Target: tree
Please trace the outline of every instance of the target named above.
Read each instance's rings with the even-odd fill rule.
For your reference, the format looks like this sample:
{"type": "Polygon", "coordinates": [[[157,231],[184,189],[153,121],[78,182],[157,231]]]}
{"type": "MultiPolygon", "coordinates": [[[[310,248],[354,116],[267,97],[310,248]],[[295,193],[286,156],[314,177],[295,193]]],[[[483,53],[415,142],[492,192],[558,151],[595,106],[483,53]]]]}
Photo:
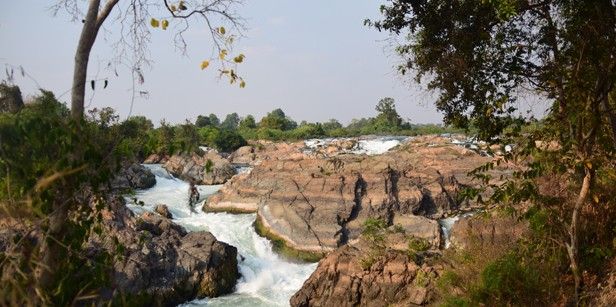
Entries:
{"type": "Polygon", "coordinates": [[[240,121],[239,126],[240,129],[252,129],[256,128],[256,123],[254,118],[252,115],[248,115],[240,121]]]}
{"type": "MultiPolygon", "coordinates": [[[[130,65],[134,79],[143,81],[143,66],[147,65],[148,61],[146,57],[150,34],[148,23],[154,28],[165,30],[175,21],[178,25],[175,40],[176,44],[180,49],[185,50],[186,44],[183,34],[189,27],[191,21],[200,19],[205,22],[223,66],[227,63],[232,65],[243,62],[244,55],[240,55],[226,60],[234,35],[227,35],[226,28],[215,26],[221,24],[231,24],[234,29],[240,31],[242,26],[239,19],[233,12],[233,6],[239,3],[239,0],[227,0],[213,1],[201,0],[172,2],[167,0],[89,0],[84,16],[81,1],[75,0],[57,0],[53,8],[56,13],[61,10],[66,10],[75,21],[80,20],[83,24],[75,55],[75,61],[72,86],[71,105],[71,114],[74,119],[81,120],[84,112],[85,91],[87,80],[87,70],[91,51],[100,30],[114,10],[119,11],[117,22],[121,23],[122,32],[116,49],[119,53],[116,58],[121,59],[132,57],[130,65]],[[165,16],[159,19],[151,16],[158,16],[165,16]],[[159,12],[154,8],[163,8],[159,12]],[[123,7],[120,3],[127,3],[123,7]]],[[[233,82],[240,79],[240,86],[244,87],[244,81],[238,77],[233,69],[222,70],[233,82]]],[[[205,61],[200,65],[203,69],[209,65],[209,61],[205,61]]],[[[93,89],[95,81],[91,81],[93,89]]]]}
{"type": "Polygon", "coordinates": [[[297,123],[291,119],[287,117],[285,113],[279,108],[278,108],[268,113],[266,116],[262,118],[259,124],[262,128],[276,129],[281,130],[289,130],[293,129],[297,127],[297,123]]]}
{"type": "MultiPolygon", "coordinates": [[[[533,179],[542,175],[558,174],[568,177],[571,184],[579,192],[571,201],[563,198],[559,212],[570,217],[568,222],[560,222],[564,239],[556,238],[567,252],[574,281],[574,301],[578,301],[582,282],[580,264],[580,252],[579,227],[583,216],[582,208],[602,199],[597,180],[597,174],[609,179],[604,170],[612,168],[616,149],[616,3],[612,1],[519,1],[509,0],[467,1],[438,0],[434,1],[392,1],[380,8],[384,18],[379,21],[365,21],[380,31],[388,31],[394,35],[408,33],[408,39],[395,49],[404,61],[397,69],[403,74],[414,73],[417,81],[427,79],[428,88],[440,92],[436,105],[444,114],[445,123],[467,128],[471,124],[476,126],[482,139],[492,141],[497,137],[518,137],[522,120],[516,113],[519,92],[528,89],[541,97],[549,105],[549,112],[538,131],[524,135],[525,146],[519,146],[518,156],[545,157],[531,162],[527,171],[518,173],[517,180],[520,184],[516,190],[526,192],[516,200],[530,199],[540,205],[545,197],[537,189],[533,179]],[[554,146],[537,146],[537,144],[558,144],[554,146]]],[[[495,193],[503,200],[506,193],[495,193]]]]}
{"type": "Polygon", "coordinates": [[[209,119],[210,125],[214,127],[219,127],[220,125],[220,121],[216,114],[211,113],[208,117],[209,119]]]}
{"type": "Polygon", "coordinates": [[[210,118],[202,115],[198,115],[196,121],[195,120],[195,125],[199,128],[200,128],[212,125],[211,124],[210,118]]]}
{"type": "Polygon", "coordinates": [[[379,130],[393,131],[397,130],[400,126],[402,122],[401,118],[398,114],[395,108],[395,99],[387,97],[382,99],[381,99],[375,108],[379,113],[376,118],[375,124],[379,130]]]}
{"type": "Polygon", "coordinates": [[[330,120],[322,124],[322,128],[326,131],[330,131],[332,130],[344,128],[343,127],[341,123],[335,119],[330,119],[330,120]]]}
{"type": "Polygon", "coordinates": [[[235,113],[228,114],[225,118],[221,125],[221,128],[231,130],[236,130],[238,127],[240,120],[240,118],[238,114],[234,112],[235,113]]]}

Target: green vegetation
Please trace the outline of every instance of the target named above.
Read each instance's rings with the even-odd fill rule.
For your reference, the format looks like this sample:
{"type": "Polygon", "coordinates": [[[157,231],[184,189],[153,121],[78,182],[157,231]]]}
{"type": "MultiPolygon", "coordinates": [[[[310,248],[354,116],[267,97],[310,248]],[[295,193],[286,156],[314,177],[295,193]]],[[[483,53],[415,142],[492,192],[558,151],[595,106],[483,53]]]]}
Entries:
{"type": "Polygon", "coordinates": [[[515,149],[505,156],[505,162],[525,164],[523,170],[514,172],[512,177],[496,184],[489,174],[490,170],[504,161],[493,161],[472,172],[492,193],[489,200],[477,199],[490,204],[519,209],[522,203],[531,204],[531,209],[520,217],[529,219],[533,235],[515,246],[509,246],[512,254],[487,257],[492,263],[476,262],[463,264],[474,267],[474,276],[481,276],[481,281],[467,283],[477,285],[477,289],[463,288],[462,299],[453,299],[459,306],[481,302],[488,305],[544,305],[557,304],[582,305],[583,291],[594,289],[594,285],[584,283],[602,275],[601,268],[612,258],[616,205],[614,195],[616,159],[616,21],[614,14],[616,7],[613,1],[513,1],[509,0],[467,1],[438,0],[434,1],[390,1],[381,6],[382,20],[365,22],[376,29],[398,35],[405,33],[396,49],[401,61],[399,72],[419,82],[426,81],[427,87],[440,94],[435,105],[444,115],[444,122],[461,128],[475,127],[479,138],[491,143],[516,144],[515,149]],[[521,91],[531,91],[545,101],[548,113],[540,122],[521,116],[519,105],[521,91]],[[544,272],[540,277],[535,276],[533,272],[544,272]],[[537,287],[531,291],[529,284],[537,287]]]}

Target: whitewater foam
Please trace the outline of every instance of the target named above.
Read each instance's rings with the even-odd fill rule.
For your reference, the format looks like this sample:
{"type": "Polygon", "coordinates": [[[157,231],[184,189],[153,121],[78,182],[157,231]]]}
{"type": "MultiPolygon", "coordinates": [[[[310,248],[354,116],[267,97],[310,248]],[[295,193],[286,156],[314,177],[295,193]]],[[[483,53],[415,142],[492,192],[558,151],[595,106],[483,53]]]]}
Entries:
{"type": "MultiPolygon", "coordinates": [[[[157,204],[167,204],[169,211],[173,214],[175,222],[183,226],[189,231],[196,231],[205,230],[210,232],[219,240],[227,243],[238,248],[238,262],[239,270],[242,276],[239,280],[234,293],[221,297],[209,299],[196,300],[180,305],[184,306],[288,306],[290,297],[301,287],[303,283],[316,268],[317,263],[295,263],[284,259],[273,252],[271,242],[256,233],[253,226],[256,214],[202,213],[202,201],[193,211],[188,204],[188,183],[171,176],[159,165],[146,165],[156,176],[157,184],[151,189],[137,191],[134,196],[126,197],[129,202],[128,207],[136,213],[141,213],[145,211],[152,211],[157,204]],[[143,206],[134,203],[133,198],[143,202],[143,206]]],[[[198,186],[201,196],[205,198],[219,190],[223,186],[198,186]]]]}

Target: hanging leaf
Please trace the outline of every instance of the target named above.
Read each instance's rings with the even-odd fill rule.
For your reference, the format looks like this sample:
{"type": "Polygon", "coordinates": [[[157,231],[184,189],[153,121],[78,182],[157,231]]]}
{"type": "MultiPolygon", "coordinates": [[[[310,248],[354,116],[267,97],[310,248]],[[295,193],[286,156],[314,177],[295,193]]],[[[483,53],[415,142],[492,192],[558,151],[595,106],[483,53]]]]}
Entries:
{"type": "Polygon", "coordinates": [[[91,86],[92,90],[95,90],[95,80],[91,80],[91,86]]]}
{"type": "Polygon", "coordinates": [[[219,33],[222,35],[223,35],[227,32],[226,31],[224,27],[219,27],[221,28],[218,28],[219,33]]]}
{"type": "Polygon", "coordinates": [[[163,30],[166,30],[167,26],[168,28],[169,22],[169,21],[165,19],[163,20],[162,21],[162,25],[161,25],[163,30]]]}
{"type": "Polygon", "coordinates": [[[184,3],[184,1],[180,1],[178,6],[180,11],[181,9],[182,11],[187,10],[187,8],[184,3]]]}
{"type": "Polygon", "coordinates": [[[241,80],[240,85],[239,83],[240,88],[245,88],[246,84],[244,80],[241,80]]]}
{"type": "Polygon", "coordinates": [[[175,5],[170,5],[170,7],[169,7],[172,12],[175,12],[177,9],[175,5]]]}
{"type": "Polygon", "coordinates": [[[222,51],[221,49],[219,56],[221,60],[224,60],[227,54],[227,50],[223,49],[222,51]]]}
{"type": "Polygon", "coordinates": [[[19,66],[22,77],[25,77],[25,70],[24,69],[21,65],[19,66]]]}
{"type": "Polygon", "coordinates": [[[210,64],[209,61],[206,60],[200,63],[202,64],[200,65],[201,69],[202,70],[206,69],[209,65],[210,64]]]}
{"type": "Polygon", "coordinates": [[[159,27],[160,24],[158,20],[154,18],[151,18],[151,19],[150,23],[152,27],[156,28],[159,27]]]}
{"type": "Polygon", "coordinates": [[[103,87],[105,90],[108,85],[108,80],[104,80],[104,87],[103,87]]]}
{"type": "Polygon", "coordinates": [[[232,60],[236,63],[242,63],[245,57],[243,54],[241,54],[237,56],[232,60]]]}

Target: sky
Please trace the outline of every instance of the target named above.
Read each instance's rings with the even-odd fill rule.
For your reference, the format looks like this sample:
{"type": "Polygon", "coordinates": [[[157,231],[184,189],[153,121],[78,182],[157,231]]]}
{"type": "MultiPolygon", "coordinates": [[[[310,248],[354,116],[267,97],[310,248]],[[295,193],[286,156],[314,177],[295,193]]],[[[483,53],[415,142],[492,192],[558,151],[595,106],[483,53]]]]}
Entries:
{"type": "MultiPolygon", "coordinates": [[[[246,80],[246,87],[242,89],[217,76],[215,62],[206,70],[199,69],[200,62],[212,56],[212,44],[202,23],[194,23],[186,36],[188,44],[187,56],[178,51],[173,42],[173,30],[154,30],[149,48],[149,57],[153,63],[144,73],[145,82],[138,90],[148,92],[148,97],[139,97],[131,104],[132,82],[129,70],[118,67],[111,69],[106,68],[114,53],[111,45],[115,40],[119,25],[110,23],[98,37],[90,58],[88,79],[109,79],[109,86],[103,90],[99,84],[94,92],[88,87],[86,94],[86,104],[89,108],[114,107],[122,118],[132,115],[143,115],[158,123],[162,119],[174,123],[195,119],[197,115],[213,113],[222,118],[229,113],[236,112],[241,116],[251,114],[258,119],[275,108],[280,108],[289,116],[298,121],[325,121],[333,117],[345,124],[354,118],[375,116],[375,106],[382,97],[394,97],[400,116],[414,123],[441,123],[442,117],[432,106],[436,96],[410,81],[411,77],[400,77],[395,70],[395,64],[399,59],[394,55],[387,35],[362,25],[365,18],[378,18],[380,1],[335,0],[319,1],[246,0],[236,11],[245,19],[246,30],[242,39],[235,44],[234,53],[244,53],[247,59],[239,67],[239,74],[246,80]]],[[[15,82],[26,96],[36,94],[39,87],[54,91],[61,101],[69,102],[74,54],[82,23],[73,23],[67,14],[52,15],[49,6],[55,1],[26,0],[14,1],[0,0],[0,65],[10,69],[22,66],[29,76],[23,77],[16,71],[15,82]]]]}

